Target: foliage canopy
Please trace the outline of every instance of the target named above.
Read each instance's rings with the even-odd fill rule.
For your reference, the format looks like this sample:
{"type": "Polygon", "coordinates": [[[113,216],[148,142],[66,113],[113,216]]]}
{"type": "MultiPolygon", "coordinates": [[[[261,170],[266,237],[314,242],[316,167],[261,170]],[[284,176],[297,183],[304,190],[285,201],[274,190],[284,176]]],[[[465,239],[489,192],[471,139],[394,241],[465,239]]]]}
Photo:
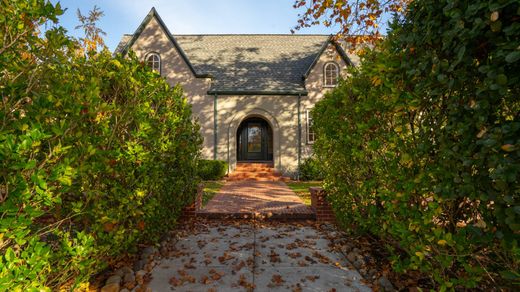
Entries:
{"type": "Polygon", "coordinates": [[[29,1],[4,1],[0,7],[0,237],[0,291],[23,291],[56,289],[65,284],[79,289],[89,278],[123,253],[135,250],[137,243],[155,240],[174,224],[182,207],[193,200],[197,182],[195,166],[201,141],[197,125],[192,122],[190,108],[178,87],[173,88],[133,56],[113,56],[106,50],[99,53],[87,48],[85,56],[79,42],[67,36],[65,30],[57,24],[57,17],[63,12],[59,5],[43,0],[29,1]],[[55,22],[42,36],[39,28],[49,21],[55,22]]]}
{"type": "Polygon", "coordinates": [[[392,263],[398,271],[419,270],[432,276],[432,285],[442,290],[458,287],[474,288],[485,282],[498,286],[519,284],[520,183],[520,6],[518,1],[482,1],[417,0],[411,3],[405,18],[395,22],[387,39],[379,46],[365,54],[361,66],[350,71],[350,75],[338,88],[317,104],[314,111],[315,127],[319,138],[314,147],[325,168],[326,180],[332,204],[341,221],[351,229],[371,233],[385,240],[392,255],[392,263]]]}

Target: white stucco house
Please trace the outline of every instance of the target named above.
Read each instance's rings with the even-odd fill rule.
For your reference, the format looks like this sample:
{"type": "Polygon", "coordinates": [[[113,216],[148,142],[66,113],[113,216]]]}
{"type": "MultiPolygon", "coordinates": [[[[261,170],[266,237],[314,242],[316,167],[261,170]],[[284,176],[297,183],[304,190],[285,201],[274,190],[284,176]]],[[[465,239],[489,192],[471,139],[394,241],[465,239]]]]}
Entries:
{"type": "Polygon", "coordinates": [[[347,66],[353,65],[349,55],[328,35],[230,34],[208,35],[173,35],[161,19],[156,10],[152,9],[133,34],[124,35],[115,53],[127,54],[130,50],[160,74],[172,85],[180,83],[192,108],[194,117],[201,124],[201,133],[204,139],[202,154],[206,159],[217,159],[229,162],[229,171],[233,172],[239,162],[271,162],[276,170],[284,174],[293,176],[297,173],[300,162],[312,153],[312,144],[315,138],[312,128],[312,118],[309,113],[316,102],[323,98],[327,91],[334,87],[347,66]]]}

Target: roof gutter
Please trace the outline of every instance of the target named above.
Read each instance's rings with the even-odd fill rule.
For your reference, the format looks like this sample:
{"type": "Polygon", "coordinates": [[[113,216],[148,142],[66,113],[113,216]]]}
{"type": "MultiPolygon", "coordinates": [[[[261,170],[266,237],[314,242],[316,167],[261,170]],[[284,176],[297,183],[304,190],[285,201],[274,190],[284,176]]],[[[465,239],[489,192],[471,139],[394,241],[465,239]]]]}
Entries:
{"type": "Polygon", "coordinates": [[[308,95],[307,91],[258,91],[254,90],[250,91],[240,91],[226,90],[210,90],[206,93],[209,95],[277,95],[298,96],[306,96],[308,95]]]}

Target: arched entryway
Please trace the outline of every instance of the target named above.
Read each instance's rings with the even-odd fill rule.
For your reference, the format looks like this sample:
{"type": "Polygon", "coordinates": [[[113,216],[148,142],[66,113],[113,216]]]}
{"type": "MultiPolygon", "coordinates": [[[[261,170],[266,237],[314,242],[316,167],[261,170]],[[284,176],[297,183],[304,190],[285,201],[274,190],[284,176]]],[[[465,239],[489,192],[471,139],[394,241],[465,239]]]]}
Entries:
{"type": "Polygon", "coordinates": [[[267,121],[258,117],[251,117],[253,118],[248,118],[242,121],[239,126],[236,135],[236,149],[237,161],[266,161],[273,162],[273,130],[267,121]]]}

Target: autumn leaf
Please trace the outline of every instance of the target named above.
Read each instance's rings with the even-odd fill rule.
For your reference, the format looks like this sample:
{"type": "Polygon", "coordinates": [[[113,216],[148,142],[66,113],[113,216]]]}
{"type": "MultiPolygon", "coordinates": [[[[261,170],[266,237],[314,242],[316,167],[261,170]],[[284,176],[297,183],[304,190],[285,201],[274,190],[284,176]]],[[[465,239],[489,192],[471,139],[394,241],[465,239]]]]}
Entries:
{"type": "Polygon", "coordinates": [[[510,144],[504,144],[506,145],[502,145],[501,148],[503,151],[510,152],[514,151],[514,147],[515,149],[514,145],[510,144]]]}
{"type": "Polygon", "coordinates": [[[104,223],[103,226],[105,232],[109,232],[113,230],[115,228],[115,224],[110,222],[106,222],[108,223],[104,223]]]}
{"type": "Polygon", "coordinates": [[[309,275],[305,277],[306,279],[312,282],[315,282],[316,278],[317,279],[321,277],[318,275],[309,275]]]}
{"type": "Polygon", "coordinates": [[[181,281],[179,280],[174,276],[169,279],[169,284],[173,286],[179,286],[181,283],[181,281]]]}
{"type": "Polygon", "coordinates": [[[277,274],[276,274],[272,276],[271,283],[272,283],[277,286],[281,286],[285,281],[281,275],[277,274]]]}

